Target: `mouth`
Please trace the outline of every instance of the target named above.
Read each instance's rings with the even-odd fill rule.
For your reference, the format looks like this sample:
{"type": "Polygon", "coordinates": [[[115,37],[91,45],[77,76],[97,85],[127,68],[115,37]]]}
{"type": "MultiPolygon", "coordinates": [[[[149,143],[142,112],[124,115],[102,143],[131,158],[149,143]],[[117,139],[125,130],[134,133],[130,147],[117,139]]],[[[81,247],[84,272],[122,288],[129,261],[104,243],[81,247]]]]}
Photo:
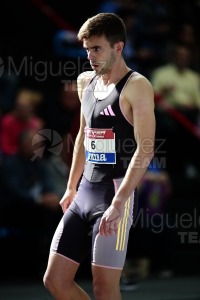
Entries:
{"type": "Polygon", "coordinates": [[[96,69],[101,65],[94,63],[93,63],[91,62],[90,64],[92,68],[96,69]]]}

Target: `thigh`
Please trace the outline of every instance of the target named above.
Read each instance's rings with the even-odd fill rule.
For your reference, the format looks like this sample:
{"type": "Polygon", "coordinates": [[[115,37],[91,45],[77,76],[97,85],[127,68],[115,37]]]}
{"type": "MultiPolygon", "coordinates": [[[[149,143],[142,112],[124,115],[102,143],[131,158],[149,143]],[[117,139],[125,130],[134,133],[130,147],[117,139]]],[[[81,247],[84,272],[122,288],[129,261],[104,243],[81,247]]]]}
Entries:
{"type": "Polygon", "coordinates": [[[100,286],[105,289],[106,289],[108,286],[109,290],[111,290],[118,286],[120,281],[122,270],[107,268],[101,267],[103,266],[98,266],[92,265],[92,268],[93,284],[95,288],[95,285],[100,286]]]}
{"type": "Polygon", "coordinates": [[[46,271],[44,275],[44,281],[49,280],[54,283],[56,287],[60,289],[64,286],[66,287],[67,284],[71,284],[74,280],[77,271],[79,267],[79,263],[76,262],[56,253],[51,252],[49,256],[48,263],[46,271]]]}
{"type": "Polygon", "coordinates": [[[82,219],[75,213],[68,209],[63,216],[57,228],[53,237],[50,249],[50,253],[56,253],[73,261],[77,263],[81,263],[86,257],[86,256],[90,254],[91,248],[91,228],[86,221],[82,219]]]}
{"type": "Polygon", "coordinates": [[[129,198],[126,203],[123,216],[120,222],[117,233],[110,236],[101,236],[99,233],[99,228],[100,218],[97,219],[95,224],[93,228],[93,242],[92,261],[93,266],[101,266],[109,268],[114,269],[122,270],[123,269],[126,257],[127,249],[129,234],[130,229],[132,225],[133,201],[133,199],[129,198]]]}
{"type": "MultiPolygon", "coordinates": [[[[123,269],[126,257],[128,241],[130,228],[131,228],[133,220],[134,196],[134,191],[127,200],[124,209],[123,213],[118,229],[117,233],[110,236],[101,236],[99,233],[99,225],[101,218],[96,219],[93,229],[93,236],[92,257],[92,264],[96,266],[103,266],[109,268],[121,270],[123,269]]],[[[114,193],[116,193],[121,184],[123,178],[113,180],[114,189],[114,193]]]]}

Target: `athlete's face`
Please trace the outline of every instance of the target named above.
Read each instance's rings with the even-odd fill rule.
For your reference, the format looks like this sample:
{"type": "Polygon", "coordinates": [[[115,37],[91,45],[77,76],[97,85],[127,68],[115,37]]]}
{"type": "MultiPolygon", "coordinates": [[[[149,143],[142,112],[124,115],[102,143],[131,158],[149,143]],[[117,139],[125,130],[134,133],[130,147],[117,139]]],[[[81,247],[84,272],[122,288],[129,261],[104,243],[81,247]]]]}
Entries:
{"type": "Polygon", "coordinates": [[[99,36],[94,36],[86,40],[85,38],[83,41],[83,46],[86,50],[88,59],[93,70],[97,73],[101,75],[106,74],[112,69],[112,67],[116,60],[115,47],[113,49],[105,38],[104,36],[98,37],[99,36]]]}

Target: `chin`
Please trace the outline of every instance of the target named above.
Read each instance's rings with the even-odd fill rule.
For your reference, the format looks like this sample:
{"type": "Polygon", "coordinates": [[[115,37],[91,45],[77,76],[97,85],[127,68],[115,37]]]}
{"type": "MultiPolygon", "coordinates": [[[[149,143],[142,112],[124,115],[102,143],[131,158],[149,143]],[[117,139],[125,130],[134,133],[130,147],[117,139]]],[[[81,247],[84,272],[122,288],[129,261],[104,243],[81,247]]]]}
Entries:
{"type": "Polygon", "coordinates": [[[99,75],[103,75],[107,74],[107,70],[103,69],[105,68],[100,68],[102,69],[97,70],[97,72],[99,75]]]}

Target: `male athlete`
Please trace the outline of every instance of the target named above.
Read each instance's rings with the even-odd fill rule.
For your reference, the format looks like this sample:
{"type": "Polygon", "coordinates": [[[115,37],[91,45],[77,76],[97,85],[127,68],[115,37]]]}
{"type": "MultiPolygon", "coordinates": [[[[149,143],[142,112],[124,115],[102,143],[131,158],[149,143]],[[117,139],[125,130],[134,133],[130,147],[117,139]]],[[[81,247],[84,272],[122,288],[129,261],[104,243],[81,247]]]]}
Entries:
{"type": "Polygon", "coordinates": [[[90,298],[82,288],[75,283],[74,278],[81,262],[91,253],[94,296],[96,300],[122,300],[120,290],[120,279],[126,256],[129,231],[132,222],[134,199],[134,192],[146,170],[153,156],[155,128],[154,105],[154,94],[151,84],[145,77],[129,68],[123,58],[123,51],[126,41],[126,28],[121,18],[113,13],[100,13],[90,18],[83,24],[78,33],[78,38],[82,43],[93,71],[80,73],[77,80],[78,92],[81,103],[81,110],[80,129],[75,142],[72,165],[66,191],[60,202],[64,213],[53,238],[51,246],[48,265],[44,278],[44,283],[56,300],[89,300],[90,298]]]}

